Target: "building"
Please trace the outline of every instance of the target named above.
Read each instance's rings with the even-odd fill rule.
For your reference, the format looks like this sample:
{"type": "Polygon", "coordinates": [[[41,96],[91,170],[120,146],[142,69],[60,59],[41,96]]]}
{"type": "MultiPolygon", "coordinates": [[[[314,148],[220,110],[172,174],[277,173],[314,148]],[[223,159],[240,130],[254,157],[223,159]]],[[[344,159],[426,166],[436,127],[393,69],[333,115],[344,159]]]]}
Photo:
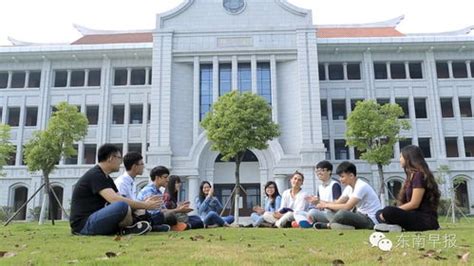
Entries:
{"type": "MultiPolygon", "coordinates": [[[[282,136],[270,142],[268,150],[250,150],[242,167],[241,180],[248,194],[242,201],[243,214],[261,199],[262,188],[266,181],[275,180],[282,191],[288,185],[288,175],[298,170],[306,175],[304,189],[314,193],[318,184],[314,179],[313,166],[320,160],[328,158],[335,164],[346,159],[355,161],[361,176],[376,188],[380,186],[376,167],[359,160],[359,152],[344,145],[345,119],[359,99],[377,99],[380,103],[393,102],[400,104],[413,127],[404,134],[408,139],[396,145],[393,162],[384,168],[390,200],[400,188],[404,175],[398,163],[400,147],[411,143],[419,145],[424,151],[432,170],[447,164],[450,170],[444,179],[449,185],[454,177],[463,177],[463,183],[456,188],[456,195],[469,214],[474,212],[474,121],[473,117],[474,93],[474,42],[469,29],[444,33],[407,35],[395,29],[403,17],[381,22],[355,25],[313,25],[311,10],[297,8],[283,0],[222,1],[214,0],[187,0],[171,11],[157,15],[156,26],[153,30],[123,31],[94,30],[75,26],[84,36],[70,44],[33,44],[12,40],[13,46],[0,47],[0,121],[12,126],[12,141],[17,147],[9,166],[4,167],[5,177],[0,178],[0,206],[19,207],[41,184],[41,175],[27,171],[22,161],[22,146],[36,130],[45,128],[53,106],[62,100],[77,105],[89,120],[88,136],[77,144],[78,156],[62,161],[52,176],[53,183],[67,210],[75,181],[95,163],[97,147],[104,143],[119,144],[124,151],[141,151],[146,157],[147,170],[157,165],[170,166],[173,173],[184,177],[183,197],[191,199],[197,196],[200,181],[208,180],[214,183],[218,195],[226,202],[233,187],[233,164],[221,161],[218,153],[211,150],[199,122],[219,96],[233,89],[256,92],[266,98],[273,110],[273,119],[281,126],[282,136]]],[[[31,210],[40,205],[41,200],[38,196],[18,218],[23,219],[31,214],[31,210]]],[[[148,178],[144,176],[137,180],[142,187],[148,178]]],[[[443,193],[447,194],[448,186],[442,186],[443,193]]],[[[62,212],[55,207],[57,218],[62,212]]]]}

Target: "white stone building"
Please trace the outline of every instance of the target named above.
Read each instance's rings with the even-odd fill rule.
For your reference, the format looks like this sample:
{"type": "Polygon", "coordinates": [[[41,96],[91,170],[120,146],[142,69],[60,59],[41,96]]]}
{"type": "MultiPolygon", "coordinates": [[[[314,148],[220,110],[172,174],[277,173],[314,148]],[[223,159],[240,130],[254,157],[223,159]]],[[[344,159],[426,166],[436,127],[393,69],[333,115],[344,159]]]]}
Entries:
{"type": "MultiPolygon", "coordinates": [[[[274,179],[282,192],[288,186],[288,175],[298,170],[306,175],[304,189],[314,193],[318,184],[314,179],[313,166],[326,157],[336,165],[346,158],[356,163],[360,176],[378,189],[379,181],[376,167],[359,160],[358,152],[344,146],[345,119],[358,99],[376,99],[380,102],[397,102],[403,107],[412,129],[403,133],[408,139],[396,146],[393,162],[384,168],[390,199],[400,187],[404,174],[398,163],[400,146],[412,143],[422,147],[433,172],[441,165],[448,165],[451,171],[445,178],[448,185],[454,177],[462,176],[464,182],[455,190],[460,203],[469,213],[474,213],[474,115],[474,38],[468,34],[470,29],[444,33],[406,35],[395,29],[403,17],[376,23],[349,25],[314,25],[311,11],[296,7],[283,0],[185,0],[181,5],[166,13],[157,15],[155,29],[119,32],[76,27],[84,36],[71,44],[35,44],[11,40],[13,45],[0,47],[0,121],[12,126],[12,141],[16,146],[16,152],[0,180],[0,206],[19,207],[41,184],[41,175],[28,172],[22,161],[23,146],[35,130],[45,129],[53,106],[63,100],[75,105],[90,118],[88,136],[77,144],[78,156],[61,162],[52,176],[52,181],[67,210],[75,181],[95,163],[97,147],[104,143],[120,144],[124,152],[136,150],[145,155],[148,170],[157,165],[166,165],[185,180],[182,197],[192,199],[197,196],[199,183],[207,179],[215,184],[217,194],[225,201],[233,188],[233,164],[219,161],[218,153],[210,150],[210,145],[199,124],[202,117],[219,96],[233,89],[256,92],[267,99],[273,110],[273,119],[281,126],[282,136],[270,142],[268,150],[251,150],[243,164],[241,178],[248,195],[242,199],[242,212],[247,215],[250,208],[261,199],[263,184],[274,179]]],[[[37,197],[28,204],[28,211],[20,214],[19,219],[30,216],[33,208],[40,205],[41,197],[37,197]]],[[[146,175],[138,179],[139,186],[145,185],[148,179],[146,175]]],[[[55,216],[62,217],[61,211],[55,207],[55,216]]],[[[443,193],[447,193],[447,186],[442,186],[443,193]]]]}

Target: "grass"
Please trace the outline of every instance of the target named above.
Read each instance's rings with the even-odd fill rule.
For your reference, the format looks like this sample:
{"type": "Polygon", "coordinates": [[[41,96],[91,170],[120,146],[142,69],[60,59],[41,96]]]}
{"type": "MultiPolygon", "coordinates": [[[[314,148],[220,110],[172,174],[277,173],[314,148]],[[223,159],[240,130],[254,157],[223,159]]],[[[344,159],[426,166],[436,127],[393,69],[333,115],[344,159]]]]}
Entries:
{"type": "Polygon", "coordinates": [[[418,233],[390,233],[385,236],[394,243],[391,251],[385,252],[376,247],[371,247],[369,242],[370,230],[340,231],[305,229],[231,228],[224,228],[193,230],[183,232],[151,233],[144,236],[122,237],[109,236],[97,237],[71,236],[68,223],[64,222],[40,226],[32,223],[13,223],[6,227],[0,226],[0,265],[65,265],[69,264],[88,265],[147,265],[151,264],[192,265],[263,265],[267,264],[288,265],[331,265],[336,260],[342,260],[345,264],[356,265],[440,265],[472,264],[472,258],[467,263],[462,263],[458,256],[472,251],[474,243],[474,219],[455,224],[442,223],[443,230],[418,233]],[[452,242],[447,242],[443,239],[447,236],[452,236],[452,242]]]}

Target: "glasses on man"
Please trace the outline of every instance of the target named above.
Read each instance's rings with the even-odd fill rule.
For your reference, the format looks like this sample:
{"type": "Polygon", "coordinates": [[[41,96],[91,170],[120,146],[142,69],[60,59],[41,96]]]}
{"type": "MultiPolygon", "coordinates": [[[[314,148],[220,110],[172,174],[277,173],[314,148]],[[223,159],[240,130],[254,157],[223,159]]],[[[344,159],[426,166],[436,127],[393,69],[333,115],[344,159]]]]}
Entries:
{"type": "Polygon", "coordinates": [[[314,172],[319,173],[323,173],[327,171],[327,169],[318,168],[314,170],[316,171],[314,172]]]}
{"type": "Polygon", "coordinates": [[[112,155],[113,157],[118,159],[121,160],[122,160],[122,157],[118,155],[112,155]]]}

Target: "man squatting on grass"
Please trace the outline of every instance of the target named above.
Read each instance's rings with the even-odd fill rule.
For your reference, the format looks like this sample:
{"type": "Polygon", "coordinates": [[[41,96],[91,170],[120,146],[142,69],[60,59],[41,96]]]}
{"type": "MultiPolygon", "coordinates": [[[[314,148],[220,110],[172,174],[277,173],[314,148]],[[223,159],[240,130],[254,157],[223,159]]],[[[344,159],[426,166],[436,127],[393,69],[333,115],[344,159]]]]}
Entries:
{"type": "Polygon", "coordinates": [[[121,152],[117,147],[111,144],[103,144],[98,151],[98,164],[86,172],[78,181],[72,193],[70,222],[72,233],[83,235],[109,235],[118,233],[127,234],[143,234],[150,231],[151,227],[149,223],[145,221],[141,221],[133,224],[132,210],[139,209],[153,210],[161,208],[162,200],[160,197],[152,197],[148,198],[144,201],[137,201],[126,198],[119,194],[118,190],[109,174],[119,171],[122,161],[121,152]]]}

